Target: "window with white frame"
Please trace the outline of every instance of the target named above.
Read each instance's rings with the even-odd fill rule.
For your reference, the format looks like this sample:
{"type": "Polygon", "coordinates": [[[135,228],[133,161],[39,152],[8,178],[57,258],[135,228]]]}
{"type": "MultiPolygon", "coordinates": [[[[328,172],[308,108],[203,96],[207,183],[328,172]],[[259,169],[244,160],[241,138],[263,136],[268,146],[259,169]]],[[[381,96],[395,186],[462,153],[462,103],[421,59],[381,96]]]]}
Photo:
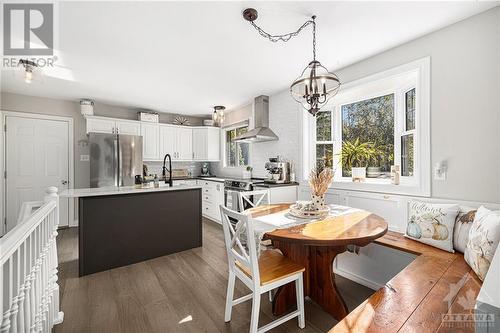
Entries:
{"type": "Polygon", "coordinates": [[[234,126],[230,127],[224,129],[225,155],[225,166],[230,167],[247,166],[249,163],[249,143],[245,143],[235,142],[234,139],[238,136],[248,131],[248,124],[234,126]]]}
{"type": "MultiPolygon", "coordinates": [[[[379,74],[344,85],[340,93],[314,118],[310,118],[311,125],[309,135],[311,163],[305,167],[332,167],[335,171],[334,185],[351,189],[358,188],[365,190],[376,189],[383,192],[391,185],[390,176],[391,166],[396,165],[400,167],[401,187],[415,187],[411,194],[427,195],[430,188],[429,167],[429,73],[428,58],[379,74]],[[353,168],[365,169],[366,178],[362,184],[354,184],[352,180],[353,168]]],[[[400,192],[393,187],[392,192],[400,192]]]]}

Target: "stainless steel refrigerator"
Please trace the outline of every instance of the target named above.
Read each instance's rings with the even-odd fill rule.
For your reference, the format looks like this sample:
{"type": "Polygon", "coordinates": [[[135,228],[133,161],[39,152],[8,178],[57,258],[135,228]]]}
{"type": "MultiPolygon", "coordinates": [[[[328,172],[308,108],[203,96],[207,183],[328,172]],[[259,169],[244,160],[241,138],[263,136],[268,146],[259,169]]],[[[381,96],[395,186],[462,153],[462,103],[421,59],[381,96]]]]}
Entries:
{"type": "Polygon", "coordinates": [[[90,159],[90,187],[121,186],[129,186],[134,184],[135,175],[142,175],[143,171],[143,141],[141,136],[115,134],[91,133],[89,135],[90,159]]]}

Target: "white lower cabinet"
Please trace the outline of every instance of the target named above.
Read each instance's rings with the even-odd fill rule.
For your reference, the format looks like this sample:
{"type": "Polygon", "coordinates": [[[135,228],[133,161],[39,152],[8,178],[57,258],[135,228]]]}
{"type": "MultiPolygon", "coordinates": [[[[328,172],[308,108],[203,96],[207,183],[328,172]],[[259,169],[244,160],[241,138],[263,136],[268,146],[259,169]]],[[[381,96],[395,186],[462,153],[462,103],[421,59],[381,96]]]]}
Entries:
{"type": "Polygon", "coordinates": [[[269,204],[289,203],[293,203],[297,201],[298,197],[298,186],[288,186],[270,187],[254,185],[254,190],[262,190],[269,189],[269,204]]]}
{"type": "Polygon", "coordinates": [[[203,216],[219,223],[221,223],[220,213],[219,206],[224,204],[224,184],[219,182],[203,180],[198,180],[196,184],[202,186],[202,212],[203,216]]]}
{"type": "Polygon", "coordinates": [[[196,186],[197,184],[197,180],[183,179],[179,180],[173,180],[173,186],[196,186]]]}

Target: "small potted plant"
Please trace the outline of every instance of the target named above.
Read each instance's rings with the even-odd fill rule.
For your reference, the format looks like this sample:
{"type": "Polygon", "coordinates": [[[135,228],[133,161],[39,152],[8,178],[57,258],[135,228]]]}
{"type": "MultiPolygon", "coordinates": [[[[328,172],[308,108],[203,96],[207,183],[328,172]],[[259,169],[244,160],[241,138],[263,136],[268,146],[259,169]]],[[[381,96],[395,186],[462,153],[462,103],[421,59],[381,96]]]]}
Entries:
{"type": "Polygon", "coordinates": [[[373,144],[370,142],[360,142],[358,137],[355,141],[344,141],[342,145],[341,158],[343,167],[351,171],[352,180],[355,182],[361,182],[365,180],[366,176],[366,168],[369,160],[373,154],[372,150],[373,144]]]}
{"type": "Polygon", "coordinates": [[[369,153],[367,175],[368,178],[376,178],[380,176],[381,174],[381,169],[380,165],[381,165],[383,159],[384,153],[383,147],[380,146],[376,144],[373,144],[371,148],[370,146],[369,153]]]}
{"type": "Polygon", "coordinates": [[[243,170],[243,174],[242,178],[245,179],[251,179],[252,177],[252,172],[253,168],[251,166],[247,166],[245,170],[243,170]]]}

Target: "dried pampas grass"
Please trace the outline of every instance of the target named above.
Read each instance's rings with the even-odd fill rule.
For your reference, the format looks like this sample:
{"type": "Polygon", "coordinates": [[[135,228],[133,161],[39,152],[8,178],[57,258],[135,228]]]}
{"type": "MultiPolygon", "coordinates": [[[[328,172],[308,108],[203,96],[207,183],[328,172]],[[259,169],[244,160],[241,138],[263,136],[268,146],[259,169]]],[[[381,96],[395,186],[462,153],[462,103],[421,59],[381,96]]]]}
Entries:
{"type": "Polygon", "coordinates": [[[328,189],[333,179],[334,175],[334,171],[330,168],[325,168],[323,169],[312,169],[310,173],[308,182],[311,189],[312,194],[318,196],[323,196],[328,189]]]}

